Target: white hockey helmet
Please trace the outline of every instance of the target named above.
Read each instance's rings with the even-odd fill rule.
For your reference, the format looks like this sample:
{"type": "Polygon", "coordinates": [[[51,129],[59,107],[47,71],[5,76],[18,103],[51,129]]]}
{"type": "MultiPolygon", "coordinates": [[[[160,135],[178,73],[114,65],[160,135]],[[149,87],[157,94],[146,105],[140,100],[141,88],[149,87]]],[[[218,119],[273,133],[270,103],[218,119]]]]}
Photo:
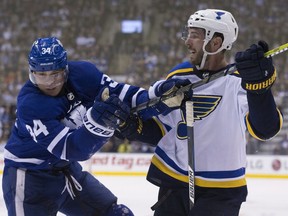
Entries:
{"type": "Polygon", "coordinates": [[[187,28],[195,27],[197,28],[201,28],[205,30],[205,37],[203,47],[204,54],[201,65],[203,66],[207,55],[212,55],[217,53],[225,49],[230,51],[232,44],[236,41],[238,34],[238,26],[235,19],[231,13],[223,10],[213,9],[208,9],[204,10],[200,10],[196,12],[190,16],[187,22],[187,28]],[[205,48],[208,43],[213,37],[215,33],[221,33],[223,36],[223,42],[221,47],[217,51],[212,53],[205,50],[205,48]]]}

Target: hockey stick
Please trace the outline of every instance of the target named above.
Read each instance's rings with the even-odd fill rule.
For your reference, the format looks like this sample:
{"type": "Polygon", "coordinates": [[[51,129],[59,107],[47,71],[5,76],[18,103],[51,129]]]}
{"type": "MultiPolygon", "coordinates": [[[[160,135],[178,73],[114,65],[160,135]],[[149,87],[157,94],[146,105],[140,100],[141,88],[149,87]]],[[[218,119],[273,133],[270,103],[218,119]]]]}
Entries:
{"type": "Polygon", "coordinates": [[[188,166],[189,194],[189,198],[190,210],[192,209],[194,205],[195,193],[195,159],[194,154],[195,156],[194,149],[194,116],[193,105],[193,101],[186,101],[185,105],[186,107],[186,118],[187,132],[187,136],[188,156],[188,166]]]}
{"type": "MultiPolygon", "coordinates": [[[[227,69],[216,73],[212,75],[208,76],[201,80],[197,82],[188,85],[174,91],[167,95],[163,95],[162,97],[155,97],[148,101],[138,105],[138,106],[132,109],[132,112],[138,112],[154,105],[161,101],[164,101],[175,96],[179,94],[184,93],[192,89],[192,90],[203,85],[207,83],[215,80],[219,78],[227,75],[233,73],[236,69],[235,63],[233,63],[230,68],[227,69]]],[[[264,55],[266,58],[274,56],[288,50],[288,43],[287,43],[266,52],[264,55]]]]}
{"type": "MultiPolygon", "coordinates": [[[[187,131],[188,163],[188,174],[189,194],[189,198],[190,210],[193,208],[195,200],[195,160],[194,139],[194,120],[193,101],[186,101],[185,105],[186,107],[186,121],[187,131]]],[[[271,57],[278,54],[288,50],[288,43],[285,44],[280,46],[265,53],[264,56],[267,57],[271,57]]],[[[220,72],[219,73],[220,76],[216,75],[218,76],[213,77],[213,80],[231,73],[232,72],[236,70],[235,64],[233,64],[233,66],[228,69],[228,70],[220,72]]],[[[190,84],[190,88],[195,88],[204,84],[210,81],[211,81],[212,75],[211,78],[204,82],[200,82],[194,84],[190,84]]],[[[185,90],[180,92],[184,92],[190,89],[185,87],[181,88],[181,89],[185,88],[185,90]]]]}

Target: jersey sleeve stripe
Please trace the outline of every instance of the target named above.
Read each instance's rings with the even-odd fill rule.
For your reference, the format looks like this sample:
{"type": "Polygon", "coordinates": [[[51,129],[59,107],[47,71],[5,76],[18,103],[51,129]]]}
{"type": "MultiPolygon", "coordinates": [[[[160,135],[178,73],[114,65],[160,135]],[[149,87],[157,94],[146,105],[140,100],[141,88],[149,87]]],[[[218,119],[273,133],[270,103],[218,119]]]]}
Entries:
{"type": "Polygon", "coordinates": [[[119,98],[122,102],[123,101],[125,96],[127,93],[130,86],[130,85],[125,84],[122,89],[120,95],[119,93],[119,98]]]}
{"type": "Polygon", "coordinates": [[[176,74],[178,75],[181,74],[185,73],[186,76],[186,73],[190,73],[194,71],[193,68],[182,68],[184,69],[179,69],[172,72],[167,75],[166,79],[168,79],[176,74]]]}
{"type": "MultiPolygon", "coordinates": [[[[255,133],[249,121],[248,115],[250,114],[248,113],[245,118],[246,123],[247,125],[247,129],[250,135],[255,138],[261,141],[266,141],[267,139],[264,139],[257,135],[256,132],[255,133]]],[[[277,135],[280,131],[281,127],[282,129],[283,121],[283,117],[279,109],[277,107],[277,111],[279,116],[280,121],[279,130],[273,137],[269,138],[270,140],[271,139],[277,135]]]]}
{"type": "Polygon", "coordinates": [[[140,92],[144,91],[145,89],[144,88],[140,88],[133,96],[132,98],[132,102],[131,107],[133,108],[137,106],[138,105],[137,102],[137,98],[140,92]]]}
{"type": "Polygon", "coordinates": [[[52,152],[54,148],[65,135],[66,137],[67,132],[68,134],[69,128],[67,127],[65,127],[52,141],[47,148],[48,151],[52,153],[52,152]]]}

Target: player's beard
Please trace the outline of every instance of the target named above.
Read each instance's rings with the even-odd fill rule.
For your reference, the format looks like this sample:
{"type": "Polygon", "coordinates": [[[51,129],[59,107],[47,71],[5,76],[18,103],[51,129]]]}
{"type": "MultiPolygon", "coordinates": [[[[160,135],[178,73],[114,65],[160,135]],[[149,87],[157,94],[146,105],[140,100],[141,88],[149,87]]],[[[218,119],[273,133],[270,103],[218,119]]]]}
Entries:
{"type": "MultiPolygon", "coordinates": [[[[190,61],[192,64],[200,67],[201,65],[204,54],[204,53],[203,49],[201,49],[196,52],[192,54],[191,52],[190,57],[190,61]]],[[[207,52],[211,52],[210,43],[210,41],[206,46],[205,48],[207,52]]],[[[208,54],[205,59],[204,67],[205,69],[205,64],[207,64],[207,62],[210,58],[210,55],[208,54]]]]}
{"type": "Polygon", "coordinates": [[[190,62],[194,65],[200,65],[204,54],[203,50],[200,50],[202,51],[198,51],[197,53],[190,54],[190,62]]]}

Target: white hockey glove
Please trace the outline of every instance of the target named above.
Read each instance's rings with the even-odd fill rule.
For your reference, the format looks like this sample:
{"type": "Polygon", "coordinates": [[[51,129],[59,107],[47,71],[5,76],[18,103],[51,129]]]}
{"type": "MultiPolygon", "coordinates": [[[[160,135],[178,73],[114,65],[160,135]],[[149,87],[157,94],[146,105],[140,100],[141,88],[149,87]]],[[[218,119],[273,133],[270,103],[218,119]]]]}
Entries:
{"type": "MultiPolygon", "coordinates": [[[[179,108],[180,107],[185,96],[184,93],[183,93],[175,95],[175,96],[165,100],[161,100],[156,104],[143,110],[139,111],[139,116],[143,119],[148,119],[152,117],[152,116],[156,116],[161,114],[166,115],[172,111],[179,108]]],[[[171,92],[175,91],[184,86],[191,84],[191,82],[187,79],[178,79],[173,78],[163,81],[159,81],[154,84],[153,87],[149,89],[149,97],[152,98],[156,97],[160,97],[160,98],[171,93],[171,92]]]]}

